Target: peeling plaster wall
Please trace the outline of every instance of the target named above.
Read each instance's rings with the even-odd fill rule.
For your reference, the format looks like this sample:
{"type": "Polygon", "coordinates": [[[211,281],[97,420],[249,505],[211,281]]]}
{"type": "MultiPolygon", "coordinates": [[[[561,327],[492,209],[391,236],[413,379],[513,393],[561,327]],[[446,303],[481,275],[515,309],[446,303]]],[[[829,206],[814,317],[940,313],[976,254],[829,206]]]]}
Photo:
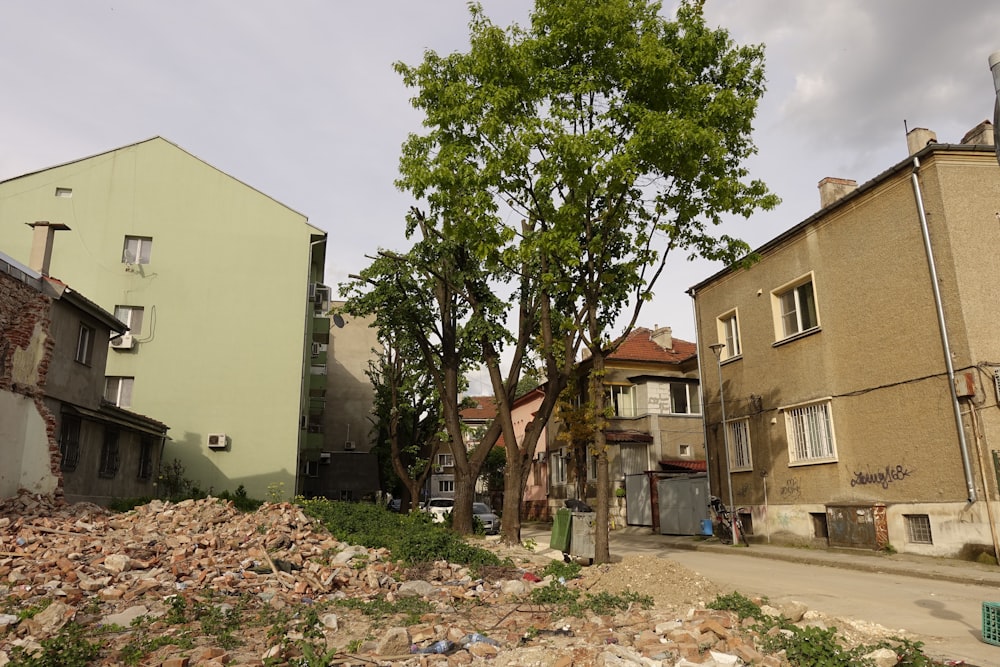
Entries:
{"type": "Polygon", "coordinates": [[[0,497],[15,496],[20,488],[46,494],[56,492],[60,485],[58,473],[53,417],[45,407],[42,399],[44,383],[52,353],[52,342],[47,333],[51,300],[31,286],[4,274],[0,274],[0,497]]]}

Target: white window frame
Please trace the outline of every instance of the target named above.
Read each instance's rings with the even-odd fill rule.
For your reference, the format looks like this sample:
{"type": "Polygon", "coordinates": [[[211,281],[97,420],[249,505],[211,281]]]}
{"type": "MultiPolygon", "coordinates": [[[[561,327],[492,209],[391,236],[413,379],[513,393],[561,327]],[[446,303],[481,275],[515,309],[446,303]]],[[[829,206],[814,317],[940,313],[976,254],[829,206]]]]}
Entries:
{"type": "Polygon", "coordinates": [[[739,418],[737,419],[727,420],[727,426],[729,446],[729,459],[730,471],[735,472],[753,470],[752,448],[751,447],[749,418],[739,418]]]}
{"type": "Polygon", "coordinates": [[[454,459],[452,453],[437,453],[437,465],[440,467],[450,467],[454,466],[454,459]]]}
{"type": "Polygon", "coordinates": [[[635,385],[614,384],[606,385],[610,400],[610,403],[613,408],[615,417],[630,418],[638,416],[637,401],[637,393],[635,385]]]}
{"type": "Polygon", "coordinates": [[[734,309],[721,315],[717,319],[717,335],[718,341],[725,344],[722,353],[721,359],[724,360],[742,356],[742,351],[739,322],[738,309],[734,309]]]}
{"type": "Polygon", "coordinates": [[[455,484],[454,479],[438,479],[437,482],[438,489],[437,490],[438,493],[454,493],[455,490],[454,485],[455,484]]]}
{"type": "Polygon", "coordinates": [[[701,415],[700,396],[700,389],[698,384],[677,382],[668,382],[668,389],[670,396],[669,414],[680,415],[701,415]],[[687,407],[686,411],[679,411],[675,406],[674,394],[675,386],[682,386],[685,390],[687,407]]]}
{"type": "Polygon", "coordinates": [[[93,357],[93,349],[95,333],[95,329],[81,322],[78,334],[77,346],[75,356],[75,361],[90,367],[93,357]]]}
{"type": "Polygon", "coordinates": [[[134,336],[141,335],[144,316],[144,308],[140,306],[124,305],[115,305],[114,316],[129,327],[129,332],[134,336]]]}
{"type": "Polygon", "coordinates": [[[821,400],[784,407],[780,409],[785,414],[786,433],[790,466],[837,462],[837,454],[831,398],[826,398],[821,400]]]}
{"type": "Polygon", "coordinates": [[[551,468],[552,482],[555,485],[561,485],[566,484],[568,479],[567,460],[564,454],[564,449],[554,450],[554,453],[549,457],[552,462],[551,468]]]}
{"type": "Polygon", "coordinates": [[[124,239],[122,258],[122,263],[127,264],[149,264],[151,255],[152,237],[126,235],[124,239]]]}
{"type": "Polygon", "coordinates": [[[126,408],[132,407],[132,396],[134,388],[134,377],[126,376],[106,376],[104,399],[119,407],[126,408]]]}
{"type": "Polygon", "coordinates": [[[778,288],[771,293],[776,342],[796,337],[804,333],[818,329],[820,325],[819,313],[814,276],[811,272],[778,288]],[[808,285],[810,289],[812,310],[809,309],[809,303],[804,303],[802,288],[808,285]]]}

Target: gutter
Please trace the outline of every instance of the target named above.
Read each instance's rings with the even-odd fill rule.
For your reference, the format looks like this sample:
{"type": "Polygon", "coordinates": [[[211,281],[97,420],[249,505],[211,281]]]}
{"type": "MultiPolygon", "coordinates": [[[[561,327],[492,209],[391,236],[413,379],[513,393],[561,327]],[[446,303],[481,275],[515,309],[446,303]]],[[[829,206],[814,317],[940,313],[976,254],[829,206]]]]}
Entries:
{"type": "Polygon", "coordinates": [[[942,344],[954,414],[967,489],[967,498],[970,503],[976,502],[977,496],[969,455],[968,445],[962,420],[960,407],[955,385],[955,374],[952,362],[952,352],[949,341],[936,269],[918,175],[920,167],[919,157],[915,155],[912,161],[911,179],[925,248],[942,344]]]}

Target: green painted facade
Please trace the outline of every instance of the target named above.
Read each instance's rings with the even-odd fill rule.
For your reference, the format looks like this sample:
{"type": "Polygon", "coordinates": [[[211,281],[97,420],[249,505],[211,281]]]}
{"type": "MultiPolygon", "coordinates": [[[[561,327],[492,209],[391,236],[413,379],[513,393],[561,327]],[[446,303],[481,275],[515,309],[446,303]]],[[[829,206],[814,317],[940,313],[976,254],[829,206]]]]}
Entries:
{"type": "MultiPolygon", "coordinates": [[[[267,499],[278,488],[286,499],[295,492],[311,414],[322,410],[326,382],[312,343],[328,341],[329,323],[312,294],[323,278],[326,233],[308,223],[307,218],[163,139],[153,139],[0,182],[0,248],[19,261],[28,262],[33,235],[25,223],[40,221],[60,222],[71,228],[56,235],[49,274],[66,282],[112,313],[120,305],[142,308],[141,329],[132,333],[132,347],[110,349],[106,375],[134,378],[129,409],[171,425],[163,461],[181,460],[185,476],[203,489],[219,492],[243,485],[250,496],[267,499]],[[148,247],[148,259],[127,257],[130,236],[148,247]],[[211,434],[225,434],[225,449],[209,448],[211,434]]],[[[323,448],[310,436],[310,450],[323,448]]]]}

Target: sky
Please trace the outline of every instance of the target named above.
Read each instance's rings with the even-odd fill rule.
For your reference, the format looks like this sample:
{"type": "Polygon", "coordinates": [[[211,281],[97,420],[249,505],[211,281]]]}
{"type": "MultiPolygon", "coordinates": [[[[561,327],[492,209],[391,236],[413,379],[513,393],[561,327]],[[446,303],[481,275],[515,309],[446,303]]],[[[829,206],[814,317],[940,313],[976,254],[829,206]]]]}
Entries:
{"type": "MultiPolygon", "coordinates": [[[[395,188],[400,148],[408,133],[419,132],[421,117],[408,102],[412,94],[391,67],[395,61],[418,64],[427,48],[443,54],[467,49],[469,12],[465,0],[287,0],[172,0],[165,2],[54,0],[0,0],[0,180],[160,136],[308,217],[311,223],[329,233],[326,282],[335,286],[368,265],[365,257],[380,248],[405,248],[402,219],[413,200],[395,188]]],[[[994,0],[879,0],[705,0],[708,25],[726,27],[736,44],[765,44],[767,86],[753,131],[758,153],[748,164],[752,177],[764,180],[783,201],[775,210],[726,222],[721,231],[759,246],[819,210],[818,182],[826,176],[855,179],[860,185],[906,157],[905,128],[931,128],[942,142],[958,143],[967,130],[993,115],[994,90],[987,60],[1000,46],[1000,4],[994,0]]],[[[678,254],[671,263],[638,321],[639,326],[671,326],[675,337],[695,341],[694,319],[687,289],[723,267],[703,260],[690,262],[678,254]]],[[[486,14],[496,25],[528,24],[532,0],[481,0],[486,14]]]]}

